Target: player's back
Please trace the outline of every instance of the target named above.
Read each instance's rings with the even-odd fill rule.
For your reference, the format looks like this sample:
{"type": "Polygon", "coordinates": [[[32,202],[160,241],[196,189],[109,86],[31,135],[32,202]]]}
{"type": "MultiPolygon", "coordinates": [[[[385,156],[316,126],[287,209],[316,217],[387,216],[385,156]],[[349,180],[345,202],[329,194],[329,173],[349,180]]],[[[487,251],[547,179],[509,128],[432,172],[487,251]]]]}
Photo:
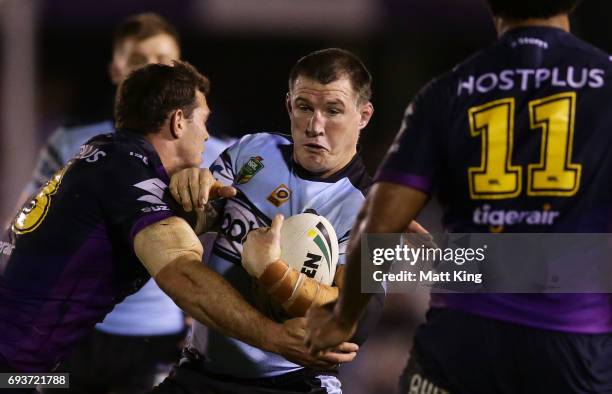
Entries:
{"type": "Polygon", "coordinates": [[[440,145],[448,155],[439,172],[447,178],[439,185],[442,202],[448,208],[445,223],[450,230],[457,232],[481,231],[506,232],[606,232],[609,226],[604,213],[612,207],[612,190],[607,184],[612,168],[607,152],[612,143],[612,115],[605,110],[612,102],[612,67],[607,55],[559,29],[533,27],[511,30],[492,47],[479,53],[436,82],[441,89],[434,87],[448,104],[440,122],[440,145]]]}
{"type": "MultiPolygon", "coordinates": [[[[606,109],[612,105],[612,64],[606,54],[559,29],[540,27],[512,29],[492,47],[480,52],[431,85],[422,97],[424,106],[437,104],[436,113],[443,111],[436,119],[435,135],[438,159],[439,195],[445,212],[444,221],[447,228],[454,232],[610,232],[609,214],[612,207],[612,189],[609,184],[612,174],[612,157],[608,153],[612,147],[612,114],[606,109]]],[[[563,331],[595,333],[612,331],[612,314],[608,307],[611,299],[608,295],[433,295],[433,307],[451,307],[485,316],[532,326],[563,331]]]]}

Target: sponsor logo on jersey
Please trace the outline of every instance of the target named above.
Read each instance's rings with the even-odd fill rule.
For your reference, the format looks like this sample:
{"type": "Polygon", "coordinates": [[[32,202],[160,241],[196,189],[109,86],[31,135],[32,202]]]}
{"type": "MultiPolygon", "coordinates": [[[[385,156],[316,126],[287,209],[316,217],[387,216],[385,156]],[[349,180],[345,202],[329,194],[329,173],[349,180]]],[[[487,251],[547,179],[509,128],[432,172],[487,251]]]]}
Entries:
{"type": "Polygon", "coordinates": [[[0,254],[5,254],[3,255],[9,256],[11,255],[15,247],[16,246],[11,243],[3,241],[0,241],[0,254]]]}
{"type": "Polygon", "coordinates": [[[457,96],[468,95],[476,93],[487,93],[494,90],[503,91],[518,89],[523,92],[544,87],[550,87],[579,89],[588,88],[597,89],[605,86],[605,70],[598,68],[577,67],[569,66],[565,67],[539,68],[521,69],[505,69],[498,72],[492,72],[476,75],[469,75],[459,80],[457,88],[457,96]]]}
{"type": "Polygon", "coordinates": [[[18,234],[23,234],[31,232],[37,229],[39,225],[43,222],[49,210],[53,198],[61,184],[63,177],[74,161],[72,160],[52,176],[34,197],[34,198],[24,205],[21,210],[12,223],[12,231],[18,234]]]}
{"type": "Polygon", "coordinates": [[[267,197],[267,201],[274,205],[274,206],[279,207],[285,203],[290,199],[292,193],[290,189],[285,185],[281,184],[267,197]]]}
{"type": "Polygon", "coordinates": [[[76,158],[83,159],[88,162],[91,163],[97,162],[100,158],[107,156],[105,152],[91,145],[83,145],[80,147],[80,151],[76,158]]]}
{"type": "Polygon", "coordinates": [[[148,165],[148,158],[145,156],[141,154],[134,152],[130,152],[130,156],[131,156],[135,157],[139,159],[146,165],[148,165]]]}
{"type": "Polygon", "coordinates": [[[140,201],[152,204],[152,206],[146,207],[141,210],[143,212],[149,212],[164,211],[169,210],[166,204],[162,199],[164,193],[167,188],[167,186],[164,182],[157,178],[153,178],[140,182],[134,185],[134,186],[147,192],[147,194],[138,198],[137,201],[140,201]]]}
{"type": "Polygon", "coordinates": [[[523,224],[530,225],[542,225],[546,226],[553,225],[555,221],[559,216],[561,212],[553,210],[550,204],[544,204],[541,210],[525,210],[521,211],[513,210],[499,210],[491,209],[490,205],[486,204],[481,207],[477,207],[473,213],[473,224],[488,225],[491,232],[502,232],[506,226],[519,225],[523,224]]]}
{"type": "Polygon", "coordinates": [[[262,162],[263,158],[259,156],[253,156],[243,165],[238,174],[236,181],[239,184],[244,184],[250,181],[264,166],[262,162]]]}
{"type": "MultiPolygon", "coordinates": [[[[328,233],[323,223],[319,222],[316,226],[307,232],[307,236],[312,239],[319,249],[327,264],[328,270],[331,274],[331,241],[328,233]]],[[[308,252],[306,258],[306,260],[302,267],[301,272],[313,279],[316,274],[321,256],[308,252]]]]}
{"type": "Polygon", "coordinates": [[[419,374],[415,373],[411,378],[410,383],[408,394],[420,394],[424,393],[433,394],[449,394],[449,391],[441,388],[419,374]]]}

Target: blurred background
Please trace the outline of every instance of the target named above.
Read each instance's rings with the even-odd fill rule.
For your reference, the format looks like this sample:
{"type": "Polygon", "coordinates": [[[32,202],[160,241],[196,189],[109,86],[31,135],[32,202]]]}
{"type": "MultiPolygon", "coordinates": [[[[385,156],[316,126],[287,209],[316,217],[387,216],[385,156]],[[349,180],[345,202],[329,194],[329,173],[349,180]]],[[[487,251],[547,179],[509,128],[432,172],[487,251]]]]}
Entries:
{"type": "MultiPolygon", "coordinates": [[[[58,127],[96,122],[111,118],[114,88],[108,77],[108,67],[111,57],[111,32],[120,20],[134,13],[152,11],[164,16],[180,30],[184,57],[212,80],[212,92],[209,103],[213,111],[209,129],[214,133],[236,137],[258,131],[289,132],[289,122],[284,105],[288,73],[297,59],[311,51],[327,47],[345,47],[360,56],[373,75],[375,114],[361,139],[361,153],[370,172],[374,172],[399,127],[404,109],[416,92],[429,80],[495,40],[495,33],[483,0],[107,0],[98,2],[77,0],[0,0],[0,218],[3,223],[12,216],[17,199],[31,174],[39,149],[52,131],[58,127]]],[[[383,320],[356,360],[342,369],[345,393],[382,393],[395,391],[398,377],[406,361],[413,331],[423,319],[427,304],[426,295],[389,295],[383,320]]],[[[572,27],[575,34],[608,52],[612,51],[612,33],[609,21],[612,2],[604,0],[585,0],[573,16],[572,27]]],[[[434,201],[420,220],[432,230],[440,229],[437,210],[434,201]]]]}

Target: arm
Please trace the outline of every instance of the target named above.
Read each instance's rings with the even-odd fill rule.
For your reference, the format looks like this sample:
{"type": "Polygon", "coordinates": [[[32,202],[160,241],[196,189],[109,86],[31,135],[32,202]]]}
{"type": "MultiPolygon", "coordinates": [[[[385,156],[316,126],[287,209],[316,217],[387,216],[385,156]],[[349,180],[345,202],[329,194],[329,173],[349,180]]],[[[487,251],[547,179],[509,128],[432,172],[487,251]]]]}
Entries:
{"type": "Polygon", "coordinates": [[[202,323],[220,332],[267,351],[278,353],[292,361],[313,367],[328,368],[340,362],[350,361],[355,357],[356,345],[344,344],[337,349],[348,353],[329,352],[321,357],[314,358],[308,355],[302,344],[305,326],[303,319],[292,319],[281,325],[265,317],[243,299],[237,291],[219,275],[202,264],[202,246],[186,221],[177,217],[171,217],[146,227],[137,233],[134,239],[134,249],[138,257],[160,287],[164,291],[186,312],[202,323]]]}
{"type": "Polygon", "coordinates": [[[278,327],[250,306],[235,289],[231,286],[218,274],[201,264],[203,251],[201,244],[185,220],[176,217],[170,217],[145,228],[137,234],[134,240],[134,250],[143,264],[155,279],[157,283],[180,307],[197,320],[214,329],[253,345],[271,351],[268,347],[271,342],[266,334],[275,332],[278,327]]]}
{"type": "Polygon", "coordinates": [[[307,310],[312,306],[319,306],[336,300],[338,296],[338,287],[322,284],[290,267],[283,261],[279,259],[266,266],[262,274],[256,278],[260,284],[264,287],[273,299],[280,304],[283,308],[290,316],[299,317],[304,316],[307,310]]]}
{"type": "Polygon", "coordinates": [[[383,182],[375,184],[370,192],[353,228],[350,242],[346,267],[345,283],[333,312],[320,308],[312,308],[307,315],[309,331],[307,338],[313,352],[325,349],[349,338],[355,333],[357,323],[372,294],[362,294],[360,290],[360,271],[361,235],[367,233],[398,233],[409,227],[412,221],[424,205],[428,195],[415,189],[394,184],[383,182]]]}

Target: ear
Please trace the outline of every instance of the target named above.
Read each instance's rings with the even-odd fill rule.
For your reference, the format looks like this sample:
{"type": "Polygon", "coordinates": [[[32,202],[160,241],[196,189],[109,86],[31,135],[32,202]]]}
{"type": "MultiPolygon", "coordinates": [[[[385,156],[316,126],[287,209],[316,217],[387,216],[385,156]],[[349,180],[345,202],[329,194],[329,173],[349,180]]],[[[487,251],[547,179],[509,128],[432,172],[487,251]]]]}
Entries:
{"type": "Polygon", "coordinates": [[[113,85],[117,86],[120,84],[121,80],[121,74],[118,67],[114,61],[111,61],[108,66],[109,77],[113,85]]]}
{"type": "Polygon", "coordinates": [[[292,111],[291,96],[290,92],[287,92],[286,97],[286,102],[285,100],[286,108],[287,110],[289,115],[291,116],[292,111]]]}
{"type": "Polygon", "coordinates": [[[185,131],[185,114],[182,109],[177,109],[171,114],[169,122],[170,131],[173,138],[178,139],[182,137],[185,131]]]}
{"type": "Polygon", "coordinates": [[[368,101],[367,103],[361,105],[359,110],[360,114],[359,128],[360,130],[366,127],[368,124],[373,114],[374,110],[372,103],[368,101]]]}

